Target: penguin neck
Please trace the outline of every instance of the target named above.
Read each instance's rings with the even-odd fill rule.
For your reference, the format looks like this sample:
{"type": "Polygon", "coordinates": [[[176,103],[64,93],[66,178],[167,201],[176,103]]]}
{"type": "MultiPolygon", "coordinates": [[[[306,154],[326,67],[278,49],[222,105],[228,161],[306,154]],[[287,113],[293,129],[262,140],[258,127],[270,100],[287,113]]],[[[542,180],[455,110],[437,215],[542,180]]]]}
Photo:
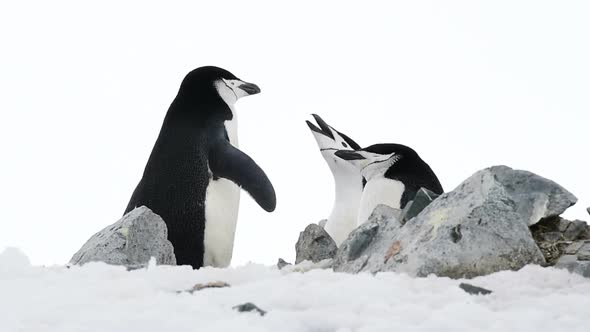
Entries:
{"type": "Polygon", "coordinates": [[[403,158],[401,160],[393,165],[384,173],[384,177],[403,182],[408,187],[413,187],[416,192],[421,187],[426,188],[438,194],[443,194],[443,189],[437,177],[428,164],[418,158],[411,160],[403,158]]]}
{"type": "Polygon", "coordinates": [[[230,143],[234,146],[237,147],[239,146],[238,137],[238,120],[234,104],[227,104],[227,105],[231,111],[232,117],[232,119],[224,121],[224,125],[226,129],[230,143]]]}
{"type": "Polygon", "coordinates": [[[216,91],[219,97],[227,107],[231,113],[230,117],[224,123],[225,128],[230,142],[233,146],[238,147],[237,122],[237,115],[235,111],[235,104],[239,98],[234,91],[227,86],[227,84],[221,82],[217,82],[215,86],[216,91]]]}
{"type": "Polygon", "coordinates": [[[325,228],[338,246],[346,239],[350,231],[356,228],[360,200],[362,193],[362,178],[356,170],[345,168],[339,168],[329,162],[334,178],[335,184],[335,194],[333,207],[327,222],[325,228]]]}
{"type": "Polygon", "coordinates": [[[224,123],[230,142],[237,147],[237,118],[233,101],[229,102],[218,95],[216,98],[201,99],[188,98],[180,94],[174,100],[167,113],[162,127],[161,132],[167,132],[169,128],[174,128],[173,136],[198,136],[203,130],[209,126],[218,124],[220,121],[224,123]]]}
{"type": "Polygon", "coordinates": [[[362,192],[362,176],[354,169],[342,168],[331,165],[332,172],[335,183],[335,192],[333,208],[329,219],[336,218],[342,219],[350,217],[356,220],[360,199],[362,192]]]}

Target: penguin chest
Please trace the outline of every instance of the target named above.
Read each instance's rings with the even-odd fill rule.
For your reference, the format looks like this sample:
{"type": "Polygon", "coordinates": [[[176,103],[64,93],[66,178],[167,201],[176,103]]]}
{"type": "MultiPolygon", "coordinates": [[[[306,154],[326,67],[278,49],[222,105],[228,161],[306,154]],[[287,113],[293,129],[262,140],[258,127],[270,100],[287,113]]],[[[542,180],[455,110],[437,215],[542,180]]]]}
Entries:
{"type": "MultiPolygon", "coordinates": [[[[203,260],[204,266],[223,267],[228,267],[231,261],[239,207],[240,193],[240,188],[232,182],[226,179],[213,177],[209,182],[206,192],[205,203],[205,216],[204,247],[203,260]]],[[[225,126],[231,144],[237,147],[237,122],[234,117],[234,121],[226,121],[225,126]]]]}
{"type": "Polygon", "coordinates": [[[204,255],[204,266],[225,267],[229,266],[231,260],[239,207],[240,191],[239,187],[229,180],[220,178],[215,180],[210,181],[206,191],[205,210],[204,255]]]}
{"type": "Polygon", "coordinates": [[[405,187],[403,183],[399,181],[381,177],[379,178],[370,180],[365,186],[361,199],[357,223],[360,225],[366,222],[374,210],[380,203],[396,209],[400,209],[401,204],[400,203],[405,187]]]}
{"type": "Polygon", "coordinates": [[[359,209],[359,204],[362,193],[362,179],[359,174],[351,173],[346,173],[342,172],[341,176],[335,175],[335,199],[332,211],[328,218],[324,228],[333,239],[338,247],[347,238],[350,232],[356,228],[359,209]]]}

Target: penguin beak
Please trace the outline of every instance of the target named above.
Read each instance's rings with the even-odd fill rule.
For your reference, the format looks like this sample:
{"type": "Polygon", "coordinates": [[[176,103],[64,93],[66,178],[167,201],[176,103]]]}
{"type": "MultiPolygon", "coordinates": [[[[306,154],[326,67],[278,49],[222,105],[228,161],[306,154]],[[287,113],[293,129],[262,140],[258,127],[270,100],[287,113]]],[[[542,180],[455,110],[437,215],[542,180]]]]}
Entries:
{"type": "Polygon", "coordinates": [[[252,83],[248,83],[245,82],[237,87],[247,93],[247,95],[252,95],[257,94],[261,92],[261,90],[257,85],[252,83]]]}
{"type": "Polygon", "coordinates": [[[316,114],[312,114],[312,115],[321,129],[321,132],[325,135],[329,137],[333,140],[335,139],[333,134],[332,129],[320,116],[316,114]]]}
{"type": "Polygon", "coordinates": [[[339,150],[335,152],[336,156],[344,160],[350,161],[353,160],[362,160],[366,159],[365,157],[358,153],[354,151],[348,150],[339,150]]]}

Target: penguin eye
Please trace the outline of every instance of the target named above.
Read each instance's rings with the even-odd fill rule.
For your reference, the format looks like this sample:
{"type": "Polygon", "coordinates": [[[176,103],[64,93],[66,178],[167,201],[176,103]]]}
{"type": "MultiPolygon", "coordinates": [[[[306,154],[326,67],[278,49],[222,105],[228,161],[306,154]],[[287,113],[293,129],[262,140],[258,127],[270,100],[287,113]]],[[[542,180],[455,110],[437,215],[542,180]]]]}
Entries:
{"type": "Polygon", "coordinates": [[[344,142],[340,143],[342,144],[342,146],[347,148],[349,146],[344,142]]]}

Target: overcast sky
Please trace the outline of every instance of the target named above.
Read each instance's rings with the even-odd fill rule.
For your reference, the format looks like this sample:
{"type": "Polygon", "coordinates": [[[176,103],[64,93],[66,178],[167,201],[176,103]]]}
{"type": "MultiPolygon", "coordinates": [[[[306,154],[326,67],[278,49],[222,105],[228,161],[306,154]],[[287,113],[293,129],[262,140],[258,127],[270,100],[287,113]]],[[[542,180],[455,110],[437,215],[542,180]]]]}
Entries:
{"type": "Polygon", "coordinates": [[[10,1],[0,2],[0,213],[0,248],[11,245],[22,248],[35,264],[64,264],[93,233],[118,220],[140,178],[166,112],[186,72],[203,65],[217,65],[229,70],[241,79],[258,84],[263,93],[238,101],[240,149],[250,155],[266,172],[276,188],[278,205],[275,213],[266,213],[243,192],[232,265],[253,261],[272,265],[279,256],[292,261],[297,234],[308,224],[327,217],[332,207],[333,179],[305,122],[314,112],[364,146],[387,141],[411,145],[435,171],[447,192],[479,169],[498,164],[529,170],[558,182],[577,196],[580,202],[566,213],[566,217],[590,220],[584,208],[590,205],[589,131],[590,115],[590,2],[581,1],[432,1],[296,1],[290,5],[277,1],[214,1],[152,2],[10,1]]]}

